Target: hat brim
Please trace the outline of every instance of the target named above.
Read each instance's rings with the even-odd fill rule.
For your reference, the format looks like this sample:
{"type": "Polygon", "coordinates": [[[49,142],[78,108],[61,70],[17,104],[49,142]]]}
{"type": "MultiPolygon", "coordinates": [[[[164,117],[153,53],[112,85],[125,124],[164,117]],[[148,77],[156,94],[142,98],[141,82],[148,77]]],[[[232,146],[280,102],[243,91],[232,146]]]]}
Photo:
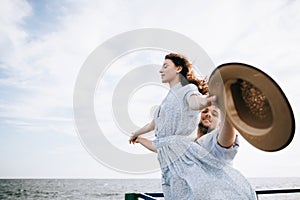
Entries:
{"type": "Polygon", "coordinates": [[[273,151],[277,151],[282,149],[289,145],[293,138],[295,130],[295,121],[292,109],[285,95],[277,83],[272,78],[262,71],[252,66],[241,63],[227,63],[221,65],[214,70],[211,75],[208,82],[210,95],[216,95],[220,109],[225,113],[229,121],[249,143],[260,150],[272,152],[273,151]],[[233,85],[240,80],[246,81],[256,87],[266,98],[271,112],[266,121],[264,121],[254,116],[249,116],[243,109],[239,108],[238,94],[233,91],[233,85]]]}

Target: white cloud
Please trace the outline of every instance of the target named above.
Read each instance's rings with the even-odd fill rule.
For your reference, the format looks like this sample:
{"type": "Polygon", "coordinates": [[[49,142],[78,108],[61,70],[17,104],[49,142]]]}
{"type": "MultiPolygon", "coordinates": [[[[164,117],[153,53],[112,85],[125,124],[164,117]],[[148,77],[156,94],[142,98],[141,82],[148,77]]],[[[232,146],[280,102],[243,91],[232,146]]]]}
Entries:
{"type": "MultiPolygon", "coordinates": [[[[298,77],[300,58],[297,54],[299,50],[300,29],[298,25],[300,20],[299,10],[300,6],[299,1],[256,1],[252,2],[230,1],[213,1],[209,2],[201,1],[184,2],[162,1],[65,1],[60,8],[61,14],[55,22],[55,29],[33,37],[30,29],[25,26],[27,17],[33,15],[34,9],[25,1],[12,1],[6,0],[1,2],[0,13],[0,68],[5,68],[8,75],[0,79],[0,87],[8,91],[10,95],[1,97],[0,106],[1,112],[0,116],[7,119],[1,123],[19,126],[35,126],[39,128],[50,128],[53,132],[67,134],[71,132],[73,128],[71,121],[74,84],[80,68],[88,56],[98,45],[117,34],[134,29],[149,27],[173,30],[189,37],[203,47],[216,64],[232,61],[246,62],[260,68],[269,74],[276,80],[286,93],[297,114],[299,110],[299,92],[295,90],[295,85],[299,85],[298,77]],[[49,122],[48,126],[40,125],[49,122]]],[[[110,70],[108,76],[120,78],[126,72],[118,71],[118,67],[129,62],[123,60],[110,70]]],[[[256,171],[263,176],[263,172],[256,168],[249,172],[248,166],[240,165],[246,174],[254,175],[256,171]]],[[[155,56],[144,60],[135,60],[131,64],[135,66],[159,58],[155,56]]],[[[113,80],[107,78],[102,81],[105,92],[109,92],[109,85],[113,80]]],[[[242,151],[242,154],[252,157],[266,158],[255,151],[253,155],[242,151]]],[[[294,154],[290,150],[284,152],[291,161],[294,154]]],[[[101,103],[109,103],[108,99],[104,99],[101,103]]],[[[277,165],[279,161],[274,160],[273,164],[277,165]]],[[[299,140],[294,140],[292,144],[296,144],[299,140]]],[[[246,151],[249,147],[240,147],[246,151]]],[[[121,142],[119,137],[114,142],[121,142]]],[[[96,102],[95,107],[102,105],[96,102]]],[[[285,156],[279,156],[281,160],[285,156]]],[[[292,171],[297,175],[296,171],[292,171]]]]}
{"type": "Polygon", "coordinates": [[[5,0],[1,2],[0,14],[0,41],[1,53],[3,52],[15,50],[18,45],[22,44],[23,40],[25,39],[27,35],[25,31],[20,28],[20,27],[24,22],[24,18],[30,15],[32,10],[31,9],[30,5],[25,1],[21,0],[15,0],[11,1],[7,0],[5,0]]]}

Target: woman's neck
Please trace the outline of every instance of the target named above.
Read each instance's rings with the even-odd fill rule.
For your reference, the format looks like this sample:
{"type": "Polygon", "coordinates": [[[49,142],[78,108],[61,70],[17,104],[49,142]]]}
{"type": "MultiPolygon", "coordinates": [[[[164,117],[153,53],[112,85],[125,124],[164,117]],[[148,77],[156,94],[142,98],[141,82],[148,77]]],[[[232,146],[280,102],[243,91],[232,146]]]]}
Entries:
{"type": "Polygon", "coordinates": [[[169,82],[169,84],[170,88],[171,88],[180,82],[180,81],[179,77],[177,80],[177,78],[169,82]]]}

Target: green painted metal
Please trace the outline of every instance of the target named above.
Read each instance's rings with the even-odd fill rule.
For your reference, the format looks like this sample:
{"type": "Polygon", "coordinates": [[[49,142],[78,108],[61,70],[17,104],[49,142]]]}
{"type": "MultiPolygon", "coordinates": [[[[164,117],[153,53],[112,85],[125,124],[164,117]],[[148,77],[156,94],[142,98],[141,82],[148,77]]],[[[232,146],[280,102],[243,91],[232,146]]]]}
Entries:
{"type": "Polygon", "coordinates": [[[125,200],[138,200],[139,194],[135,193],[126,193],[125,196],[125,200]]]}

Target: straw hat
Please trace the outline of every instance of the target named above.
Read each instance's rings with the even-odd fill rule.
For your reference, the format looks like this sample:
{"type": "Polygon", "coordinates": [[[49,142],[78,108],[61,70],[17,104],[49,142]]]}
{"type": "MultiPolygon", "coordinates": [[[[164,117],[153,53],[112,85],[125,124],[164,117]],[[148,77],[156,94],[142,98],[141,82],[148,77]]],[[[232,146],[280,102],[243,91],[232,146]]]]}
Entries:
{"type": "Polygon", "coordinates": [[[235,127],[246,140],[255,147],[264,151],[277,151],[283,149],[292,141],[295,130],[295,122],[292,109],[286,97],[281,89],[273,79],[265,73],[258,69],[249,65],[240,63],[227,63],[221,65],[214,70],[211,75],[208,82],[210,95],[216,95],[220,109],[224,112],[226,112],[226,116],[231,124],[235,127]]]}

